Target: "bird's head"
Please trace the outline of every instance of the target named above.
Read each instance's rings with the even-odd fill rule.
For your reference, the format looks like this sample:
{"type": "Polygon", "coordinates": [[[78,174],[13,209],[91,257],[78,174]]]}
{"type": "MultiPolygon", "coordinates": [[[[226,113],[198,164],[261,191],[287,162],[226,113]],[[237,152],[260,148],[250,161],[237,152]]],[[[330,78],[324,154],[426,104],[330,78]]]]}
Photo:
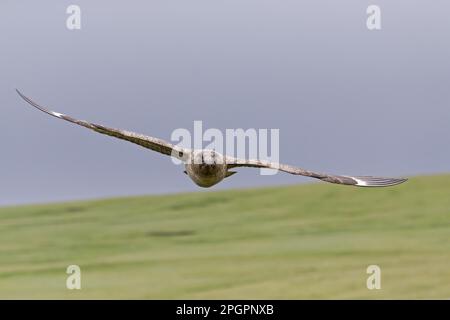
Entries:
{"type": "Polygon", "coordinates": [[[219,153],[214,150],[206,149],[204,150],[196,150],[193,152],[193,156],[191,158],[191,162],[192,164],[208,166],[213,166],[223,164],[225,164],[225,160],[222,154],[219,153]]]}

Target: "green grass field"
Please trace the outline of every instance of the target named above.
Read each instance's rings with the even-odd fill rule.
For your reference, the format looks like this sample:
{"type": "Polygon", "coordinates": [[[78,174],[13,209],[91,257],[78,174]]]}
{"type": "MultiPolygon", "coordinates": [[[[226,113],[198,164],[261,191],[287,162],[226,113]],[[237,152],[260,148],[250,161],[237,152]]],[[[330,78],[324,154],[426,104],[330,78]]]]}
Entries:
{"type": "Polygon", "coordinates": [[[408,183],[393,188],[371,189],[345,187],[322,183],[308,185],[233,191],[127,198],[49,205],[0,208],[0,299],[32,298],[89,299],[93,298],[194,299],[240,298],[247,299],[324,299],[450,298],[450,175],[412,178],[408,183]],[[82,272],[82,290],[66,290],[66,267],[73,264],[80,265],[82,272]],[[372,264],[380,265],[382,271],[381,290],[368,290],[366,286],[366,267],[372,264]]]}

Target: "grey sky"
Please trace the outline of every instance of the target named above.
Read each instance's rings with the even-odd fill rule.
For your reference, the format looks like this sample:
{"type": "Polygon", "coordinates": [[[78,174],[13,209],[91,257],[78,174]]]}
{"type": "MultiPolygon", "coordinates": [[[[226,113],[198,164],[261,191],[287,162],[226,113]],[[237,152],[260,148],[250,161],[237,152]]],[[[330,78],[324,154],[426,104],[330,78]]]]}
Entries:
{"type": "MultiPolygon", "coordinates": [[[[0,119],[0,205],[137,194],[149,194],[200,190],[168,158],[126,142],[103,136],[48,116],[29,107],[13,92],[16,87],[37,101],[57,111],[110,126],[136,131],[168,140],[172,131],[177,128],[193,129],[193,120],[203,120],[204,128],[279,128],[281,161],[310,169],[334,173],[387,175],[398,176],[450,172],[450,5],[448,1],[354,1],[180,0],[138,1],[4,1],[0,2],[0,104],[2,113],[0,119]],[[82,11],[82,31],[70,31],[65,28],[66,9],[69,4],[78,4],[82,11]],[[369,31],[366,27],[366,9],[369,4],[378,4],[382,11],[382,31],[369,31]]],[[[257,170],[241,169],[239,173],[213,189],[299,183],[311,180],[280,173],[274,176],[259,176],[257,170]]]]}

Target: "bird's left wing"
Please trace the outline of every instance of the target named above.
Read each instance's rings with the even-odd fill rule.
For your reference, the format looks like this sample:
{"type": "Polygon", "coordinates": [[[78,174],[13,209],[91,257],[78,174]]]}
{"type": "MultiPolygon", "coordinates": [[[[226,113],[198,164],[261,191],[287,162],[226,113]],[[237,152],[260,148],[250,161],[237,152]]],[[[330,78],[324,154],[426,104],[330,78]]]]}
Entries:
{"type": "Polygon", "coordinates": [[[296,175],[300,175],[318,179],[323,181],[337,184],[358,186],[361,187],[383,187],[397,185],[408,180],[404,178],[387,178],[368,176],[353,176],[335,175],[315,172],[288,165],[258,160],[254,160],[238,159],[229,157],[226,159],[228,168],[242,167],[265,168],[274,169],[296,175]]]}
{"type": "Polygon", "coordinates": [[[189,151],[187,150],[160,139],[124,130],[116,129],[93,123],[82,120],[78,120],[69,116],[57,112],[51,111],[38,104],[24,95],[18,90],[16,89],[17,93],[28,103],[34,107],[48,114],[57,118],[62,119],[106,135],[112,136],[121,139],[137,144],[141,146],[166,155],[172,156],[181,160],[185,158],[189,151]]]}

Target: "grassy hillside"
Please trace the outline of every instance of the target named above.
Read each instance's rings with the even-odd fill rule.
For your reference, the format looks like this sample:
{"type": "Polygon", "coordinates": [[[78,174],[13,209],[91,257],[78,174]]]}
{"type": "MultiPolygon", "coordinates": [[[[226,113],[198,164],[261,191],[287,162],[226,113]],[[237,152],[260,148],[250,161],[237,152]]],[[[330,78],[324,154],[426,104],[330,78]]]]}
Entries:
{"type": "Polygon", "coordinates": [[[408,183],[394,188],[365,189],[322,184],[275,188],[118,199],[50,205],[31,206],[0,209],[0,298],[193,298],[285,298],[289,299],[312,298],[450,298],[450,176],[412,178],[408,183]],[[373,263],[382,268],[382,290],[367,290],[366,285],[366,267],[373,263]],[[82,290],[66,290],[67,265],[78,264],[82,271],[82,290]]]}

